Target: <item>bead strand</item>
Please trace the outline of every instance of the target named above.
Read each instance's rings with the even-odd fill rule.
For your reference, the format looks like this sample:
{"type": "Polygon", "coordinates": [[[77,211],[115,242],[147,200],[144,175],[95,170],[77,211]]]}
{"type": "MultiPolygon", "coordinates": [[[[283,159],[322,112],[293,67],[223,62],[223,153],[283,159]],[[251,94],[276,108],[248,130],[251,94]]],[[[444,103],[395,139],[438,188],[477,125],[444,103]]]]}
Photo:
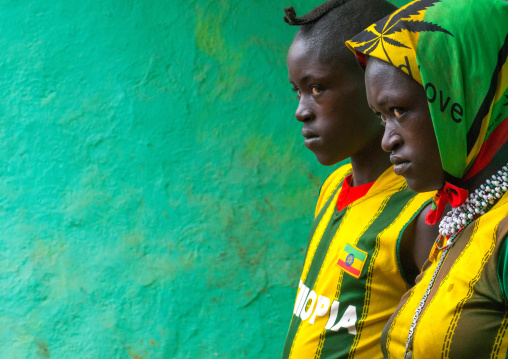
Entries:
{"type": "Polygon", "coordinates": [[[443,264],[449,250],[453,244],[456,237],[471,223],[476,219],[490,210],[494,205],[508,190],[508,164],[499,171],[472,193],[469,196],[462,205],[449,211],[439,224],[439,229],[440,235],[437,240],[430,258],[431,261],[435,259],[439,251],[443,250],[442,255],[437,264],[433,274],[425,292],[416,310],[409,330],[405,348],[404,358],[412,349],[412,342],[414,333],[421,314],[431,291],[440,269],[443,264]],[[442,242],[442,246],[438,245],[442,242]]]}
{"type": "Polygon", "coordinates": [[[469,196],[462,205],[449,211],[439,224],[439,233],[447,240],[440,249],[446,248],[451,245],[459,233],[471,223],[492,208],[495,203],[508,191],[508,166],[503,166],[502,170],[499,171],[472,193],[469,196]]]}

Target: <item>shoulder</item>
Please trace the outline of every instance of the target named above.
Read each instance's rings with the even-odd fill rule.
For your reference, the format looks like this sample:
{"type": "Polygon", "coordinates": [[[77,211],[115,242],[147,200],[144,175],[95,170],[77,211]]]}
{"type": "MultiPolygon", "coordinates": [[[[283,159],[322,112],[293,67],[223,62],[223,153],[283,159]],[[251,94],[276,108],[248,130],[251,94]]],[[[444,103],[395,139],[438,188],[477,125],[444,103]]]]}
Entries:
{"type": "Polygon", "coordinates": [[[505,298],[508,298],[508,246],[506,238],[508,235],[508,214],[499,223],[496,233],[499,249],[497,257],[497,276],[501,290],[505,298]]]}
{"type": "Polygon", "coordinates": [[[320,188],[318,202],[317,202],[315,214],[317,215],[328,200],[338,187],[342,185],[344,179],[348,174],[352,173],[352,167],[349,163],[341,166],[328,176],[320,188]]]}
{"type": "Polygon", "coordinates": [[[497,238],[502,239],[502,240],[506,238],[508,233],[508,214],[505,214],[504,216],[499,223],[497,227],[497,238]]]}
{"type": "Polygon", "coordinates": [[[425,218],[431,206],[432,193],[421,193],[415,196],[414,201],[416,205],[413,207],[412,216],[408,218],[408,222],[402,232],[398,254],[398,259],[401,264],[405,278],[410,285],[414,285],[414,280],[427,260],[432,247],[439,233],[439,228],[437,224],[432,226],[425,223],[425,218]]]}
{"type": "Polygon", "coordinates": [[[329,192],[334,190],[340,185],[341,185],[344,179],[348,174],[352,173],[352,168],[351,164],[345,164],[338,168],[326,178],[322,185],[320,190],[320,194],[329,192]]]}

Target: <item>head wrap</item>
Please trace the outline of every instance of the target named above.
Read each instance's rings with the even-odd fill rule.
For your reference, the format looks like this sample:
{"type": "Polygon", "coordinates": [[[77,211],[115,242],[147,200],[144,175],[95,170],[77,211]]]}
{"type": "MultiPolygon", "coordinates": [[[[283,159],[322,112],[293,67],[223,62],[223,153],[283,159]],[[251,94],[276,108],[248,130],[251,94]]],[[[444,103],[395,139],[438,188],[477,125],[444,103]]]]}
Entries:
{"type": "Polygon", "coordinates": [[[360,62],[365,66],[366,55],[375,57],[396,66],[422,85],[426,92],[443,168],[449,174],[459,179],[466,179],[477,173],[489,163],[495,154],[508,139],[508,36],[508,2],[503,0],[415,0],[369,27],[345,44],[355,52],[360,62]]]}

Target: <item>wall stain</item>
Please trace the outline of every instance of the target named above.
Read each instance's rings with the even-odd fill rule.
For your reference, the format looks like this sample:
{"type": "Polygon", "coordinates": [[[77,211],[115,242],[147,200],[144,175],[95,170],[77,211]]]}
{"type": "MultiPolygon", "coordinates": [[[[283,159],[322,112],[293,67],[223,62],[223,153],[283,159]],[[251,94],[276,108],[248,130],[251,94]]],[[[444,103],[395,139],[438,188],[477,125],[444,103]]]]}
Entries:
{"type": "Polygon", "coordinates": [[[50,358],[50,354],[48,344],[41,342],[36,342],[37,348],[37,354],[40,358],[44,358],[46,359],[50,358]]]}
{"type": "Polygon", "coordinates": [[[202,66],[200,59],[196,67],[201,70],[196,73],[195,78],[202,86],[201,90],[215,97],[216,96],[222,99],[232,99],[233,94],[241,89],[242,82],[239,79],[238,72],[241,66],[243,58],[243,53],[242,49],[232,45],[227,42],[226,37],[227,30],[220,27],[225,23],[225,18],[229,16],[229,5],[226,1],[222,3],[217,3],[218,9],[211,11],[209,3],[207,8],[196,6],[195,11],[196,15],[195,40],[197,48],[205,54],[219,63],[219,67],[202,66]],[[215,76],[215,83],[209,82],[215,76]],[[204,83],[199,79],[208,79],[204,83]]]}
{"type": "Polygon", "coordinates": [[[129,351],[129,356],[133,359],[143,359],[143,357],[137,354],[130,350],[129,351]]]}

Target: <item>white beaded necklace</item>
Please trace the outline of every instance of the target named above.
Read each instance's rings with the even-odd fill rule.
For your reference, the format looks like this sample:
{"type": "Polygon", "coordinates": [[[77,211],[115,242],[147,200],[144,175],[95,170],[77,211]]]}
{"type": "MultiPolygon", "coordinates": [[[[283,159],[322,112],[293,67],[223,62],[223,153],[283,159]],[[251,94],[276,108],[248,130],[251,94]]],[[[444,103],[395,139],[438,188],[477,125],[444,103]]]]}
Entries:
{"type": "Polygon", "coordinates": [[[508,166],[503,166],[502,171],[500,170],[483,184],[471,194],[462,205],[449,211],[445,217],[441,221],[439,225],[439,233],[443,236],[448,237],[447,243],[441,248],[445,248],[453,243],[453,241],[460,232],[472,222],[492,208],[492,207],[502,195],[508,191],[508,166]]]}
{"type": "Polygon", "coordinates": [[[406,356],[410,348],[414,332],[421,313],[435,281],[438,273],[450,248],[454,243],[457,236],[471,223],[482,215],[488,212],[494,205],[508,190],[508,164],[489,179],[471,194],[462,205],[449,211],[439,224],[439,236],[431,254],[431,260],[441,250],[443,250],[441,257],[435,269],[432,277],[415,313],[410,327],[406,344],[404,357],[406,356]]]}

